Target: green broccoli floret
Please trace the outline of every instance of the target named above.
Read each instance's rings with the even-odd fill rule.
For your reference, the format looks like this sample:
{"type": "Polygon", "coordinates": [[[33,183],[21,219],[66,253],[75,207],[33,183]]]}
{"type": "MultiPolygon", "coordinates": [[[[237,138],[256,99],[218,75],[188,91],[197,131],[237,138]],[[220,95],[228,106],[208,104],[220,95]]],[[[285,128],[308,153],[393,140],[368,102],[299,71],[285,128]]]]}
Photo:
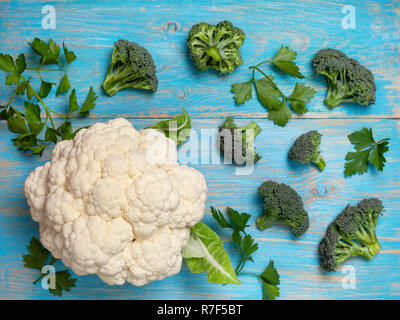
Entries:
{"type": "Polygon", "coordinates": [[[371,260],[380,250],[380,245],[377,239],[375,231],[378,217],[382,214],[383,208],[382,202],[378,199],[373,198],[362,200],[357,206],[347,206],[328,227],[325,236],[320,242],[319,251],[321,262],[321,266],[327,271],[334,271],[342,263],[346,260],[354,256],[361,256],[371,260]]]}
{"type": "Polygon", "coordinates": [[[217,139],[219,151],[223,154],[225,158],[229,159],[234,163],[239,165],[250,164],[254,164],[261,159],[261,156],[255,151],[254,142],[255,137],[261,132],[261,128],[256,123],[252,122],[246,126],[240,127],[235,123],[233,117],[229,116],[221,126],[219,126],[219,133],[217,139]]]}
{"type": "Polygon", "coordinates": [[[134,42],[130,42],[126,40],[118,40],[115,44],[111,60],[106,77],[103,83],[103,87],[107,94],[111,96],[123,89],[130,88],[149,90],[154,92],[157,90],[158,80],[156,74],[156,68],[151,54],[144,48],[134,42]]]}
{"type": "Polygon", "coordinates": [[[264,209],[263,215],[259,216],[256,223],[259,229],[263,230],[271,226],[276,223],[282,223],[290,226],[294,236],[298,237],[304,234],[309,227],[309,220],[308,213],[304,210],[303,203],[301,198],[294,189],[287,185],[282,183],[282,184],[272,181],[266,181],[258,188],[258,192],[264,199],[264,209]]]}
{"type": "Polygon", "coordinates": [[[350,58],[340,51],[335,49],[322,49],[313,57],[313,64],[316,73],[327,77],[328,89],[326,97],[324,102],[329,108],[333,108],[343,103],[350,102],[356,103],[367,106],[375,103],[376,97],[375,98],[376,86],[372,72],[363,66],[356,60],[350,58]]]}
{"type": "Polygon", "coordinates": [[[320,146],[322,134],[317,131],[310,131],[297,138],[295,142],[289,152],[289,159],[308,165],[312,163],[316,164],[321,171],[325,168],[326,164],[320,153],[319,146],[320,146]]]}
{"type": "Polygon", "coordinates": [[[188,35],[187,44],[190,51],[190,56],[195,64],[200,70],[205,71],[209,68],[215,69],[223,74],[228,73],[232,73],[234,69],[243,63],[239,49],[245,40],[245,33],[239,28],[234,27],[230,21],[223,21],[215,25],[211,25],[207,23],[203,22],[193,25],[188,35]]]}

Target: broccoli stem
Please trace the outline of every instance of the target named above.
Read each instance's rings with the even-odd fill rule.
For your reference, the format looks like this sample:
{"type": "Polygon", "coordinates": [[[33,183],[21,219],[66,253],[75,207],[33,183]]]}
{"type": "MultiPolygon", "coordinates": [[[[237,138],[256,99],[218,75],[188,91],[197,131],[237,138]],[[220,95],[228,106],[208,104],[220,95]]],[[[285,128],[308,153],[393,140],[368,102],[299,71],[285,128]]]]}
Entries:
{"type": "Polygon", "coordinates": [[[313,158],[312,162],[317,165],[321,172],[322,171],[323,171],[326,165],[326,162],[325,161],[319,153],[318,155],[314,160],[313,158]]]}
{"type": "Polygon", "coordinates": [[[215,60],[213,61],[219,62],[223,59],[222,58],[219,51],[217,47],[213,46],[211,46],[206,50],[206,54],[212,58],[215,60]]]}
{"type": "Polygon", "coordinates": [[[363,249],[361,254],[359,255],[366,257],[367,259],[371,259],[380,251],[381,247],[376,236],[376,232],[371,230],[375,230],[376,224],[375,225],[371,220],[368,226],[366,226],[366,231],[363,227],[356,232],[357,237],[357,241],[363,245],[363,249]]]}
{"type": "Polygon", "coordinates": [[[334,82],[330,77],[327,77],[328,85],[328,89],[326,97],[324,101],[325,104],[331,109],[332,109],[339,105],[343,103],[350,102],[354,102],[354,98],[351,98],[352,94],[353,93],[342,89],[346,87],[346,85],[342,83],[342,85],[338,87],[338,85],[339,85],[337,81],[334,82]]]}
{"type": "Polygon", "coordinates": [[[115,94],[119,91],[128,87],[127,85],[121,82],[118,82],[118,80],[114,81],[108,81],[103,83],[103,87],[106,92],[109,96],[113,96],[115,94]]]}
{"type": "Polygon", "coordinates": [[[254,163],[258,161],[260,157],[259,156],[255,151],[254,148],[254,141],[256,136],[261,132],[261,128],[254,122],[251,123],[244,127],[240,127],[239,130],[242,130],[242,153],[244,157],[254,163]],[[248,155],[251,155],[251,158],[248,158],[248,155]]]}
{"type": "MultiPolygon", "coordinates": [[[[373,238],[374,239],[370,239],[366,243],[364,237],[356,240],[356,241],[362,245],[358,245],[356,242],[349,239],[342,239],[349,244],[343,245],[349,249],[343,251],[347,251],[348,257],[342,259],[344,260],[339,263],[339,264],[346,260],[353,255],[361,256],[366,258],[366,259],[370,260],[380,251],[381,247],[377,239],[375,234],[374,233],[373,238]]],[[[344,244],[343,241],[342,244],[344,244]]]]}
{"type": "Polygon", "coordinates": [[[332,109],[341,104],[344,102],[344,97],[340,95],[336,94],[331,94],[331,95],[326,97],[324,101],[325,104],[331,109],[332,109]]]}
{"type": "Polygon", "coordinates": [[[380,251],[381,247],[378,241],[376,243],[369,245],[360,249],[355,252],[356,255],[364,257],[370,260],[380,251]]]}
{"type": "Polygon", "coordinates": [[[377,242],[369,246],[368,250],[371,255],[371,259],[380,251],[381,247],[378,241],[375,241],[377,242]]]}
{"type": "Polygon", "coordinates": [[[270,227],[277,222],[277,218],[268,213],[267,211],[266,213],[264,213],[257,218],[256,223],[257,227],[261,230],[264,230],[270,227]]]}
{"type": "Polygon", "coordinates": [[[249,137],[248,136],[249,140],[248,142],[246,139],[247,143],[252,143],[256,137],[261,131],[261,129],[258,124],[254,123],[256,122],[252,122],[246,126],[237,128],[242,131],[244,132],[242,133],[246,135],[247,130],[252,130],[253,134],[252,133],[249,137]]]}

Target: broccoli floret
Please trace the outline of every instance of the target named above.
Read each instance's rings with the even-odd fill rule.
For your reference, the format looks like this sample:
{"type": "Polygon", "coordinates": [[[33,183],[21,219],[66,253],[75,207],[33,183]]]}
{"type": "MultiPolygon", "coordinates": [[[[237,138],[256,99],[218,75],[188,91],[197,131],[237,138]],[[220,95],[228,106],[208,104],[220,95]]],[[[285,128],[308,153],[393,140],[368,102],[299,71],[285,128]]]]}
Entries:
{"type": "Polygon", "coordinates": [[[378,199],[373,198],[362,200],[357,206],[347,206],[328,227],[325,236],[320,242],[319,251],[321,262],[321,266],[327,271],[334,271],[342,263],[346,260],[354,256],[361,256],[371,260],[380,250],[380,245],[377,239],[375,231],[378,217],[382,214],[383,208],[382,202],[378,199]]]}
{"type": "Polygon", "coordinates": [[[372,72],[363,66],[356,60],[350,58],[340,51],[335,49],[322,49],[313,57],[313,65],[317,74],[325,75],[327,77],[328,89],[326,97],[324,102],[329,108],[333,108],[343,103],[351,102],[366,106],[374,104],[376,99],[375,94],[376,90],[376,86],[372,72]]]}
{"type": "Polygon", "coordinates": [[[233,117],[229,116],[219,128],[219,132],[217,140],[220,152],[228,159],[229,159],[234,163],[239,165],[248,164],[254,164],[262,158],[254,149],[254,138],[261,132],[261,128],[256,123],[252,122],[246,126],[240,127],[235,123],[233,117]]]}
{"type": "Polygon", "coordinates": [[[223,21],[215,25],[211,25],[207,23],[203,22],[193,25],[188,35],[187,44],[190,51],[190,56],[195,64],[200,70],[205,71],[209,68],[215,69],[223,74],[228,73],[232,73],[234,69],[243,63],[239,49],[245,40],[245,33],[239,28],[234,27],[230,21],[223,21]]]}
{"type": "Polygon", "coordinates": [[[151,54],[144,48],[134,42],[130,42],[126,40],[118,40],[115,44],[111,60],[106,77],[103,83],[103,87],[107,94],[111,96],[123,89],[130,88],[149,90],[154,92],[157,90],[158,80],[156,74],[156,68],[151,54]]]}
{"type": "Polygon", "coordinates": [[[326,164],[320,153],[319,147],[321,142],[322,135],[317,131],[310,131],[297,138],[295,142],[289,152],[289,159],[308,165],[312,163],[316,164],[321,171],[325,168],[326,164]]]}
{"type": "Polygon", "coordinates": [[[294,236],[298,237],[304,234],[309,227],[309,220],[308,213],[304,210],[303,203],[301,198],[294,189],[287,185],[282,183],[282,184],[272,181],[266,181],[258,188],[258,192],[264,199],[264,207],[263,214],[259,216],[256,223],[259,229],[263,230],[271,226],[276,223],[282,223],[290,226],[294,236]]]}

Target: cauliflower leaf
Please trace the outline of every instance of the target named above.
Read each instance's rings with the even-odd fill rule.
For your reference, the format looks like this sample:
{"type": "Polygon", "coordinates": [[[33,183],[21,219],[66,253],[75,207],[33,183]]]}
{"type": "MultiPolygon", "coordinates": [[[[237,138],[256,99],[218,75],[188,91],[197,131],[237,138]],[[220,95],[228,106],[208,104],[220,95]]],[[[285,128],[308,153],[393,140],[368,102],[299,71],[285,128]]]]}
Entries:
{"type": "Polygon", "coordinates": [[[177,145],[179,145],[186,141],[190,134],[191,124],[191,120],[189,116],[184,108],[182,108],[182,114],[178,115],[171,119],[161,121],[154,125],[146,128],[147,129],[156,129],[160,131],[165,134],[165,136],[175,141],[177,145]]]}
{"type": "Polygon", "coordinates": [[[233,268],[228,255],[223,248],[223,244],[218,235],[202,222],[199,222],[191,228],[191,232],[189,240],[187,244],[182,250],[182,254],[189,268],[192,273],[199,273],[206,272],[209,282],[219,284],[241,284],[233,268]]]}

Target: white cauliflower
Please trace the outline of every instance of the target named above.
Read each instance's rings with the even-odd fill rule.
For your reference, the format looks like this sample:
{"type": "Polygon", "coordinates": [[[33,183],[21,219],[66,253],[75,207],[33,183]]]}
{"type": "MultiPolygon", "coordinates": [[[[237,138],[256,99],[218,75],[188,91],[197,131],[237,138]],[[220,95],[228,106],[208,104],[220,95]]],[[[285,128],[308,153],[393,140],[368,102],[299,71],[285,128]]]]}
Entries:
{"type": "Polygon", "coordinates": [[[53,152],[51,161],[35,169],[25,181],[24,189],[33,220],[39,222],[41,242],[55,257],[60,259],[78,275],[97,274],[105,283],[122,285],[126,281],[138,286],[176,274],[180,271],[182,260],[181,251],[189,238],[190,228],[203,218],[207,189],[204,176],[193,168],[178,164],[176,146],[175,142],[154,129],[135,130],[127,120],[121,118],[104,123],[97,123],[89,128],[79,131],[74,139],[57,143],[53,152]]]}

